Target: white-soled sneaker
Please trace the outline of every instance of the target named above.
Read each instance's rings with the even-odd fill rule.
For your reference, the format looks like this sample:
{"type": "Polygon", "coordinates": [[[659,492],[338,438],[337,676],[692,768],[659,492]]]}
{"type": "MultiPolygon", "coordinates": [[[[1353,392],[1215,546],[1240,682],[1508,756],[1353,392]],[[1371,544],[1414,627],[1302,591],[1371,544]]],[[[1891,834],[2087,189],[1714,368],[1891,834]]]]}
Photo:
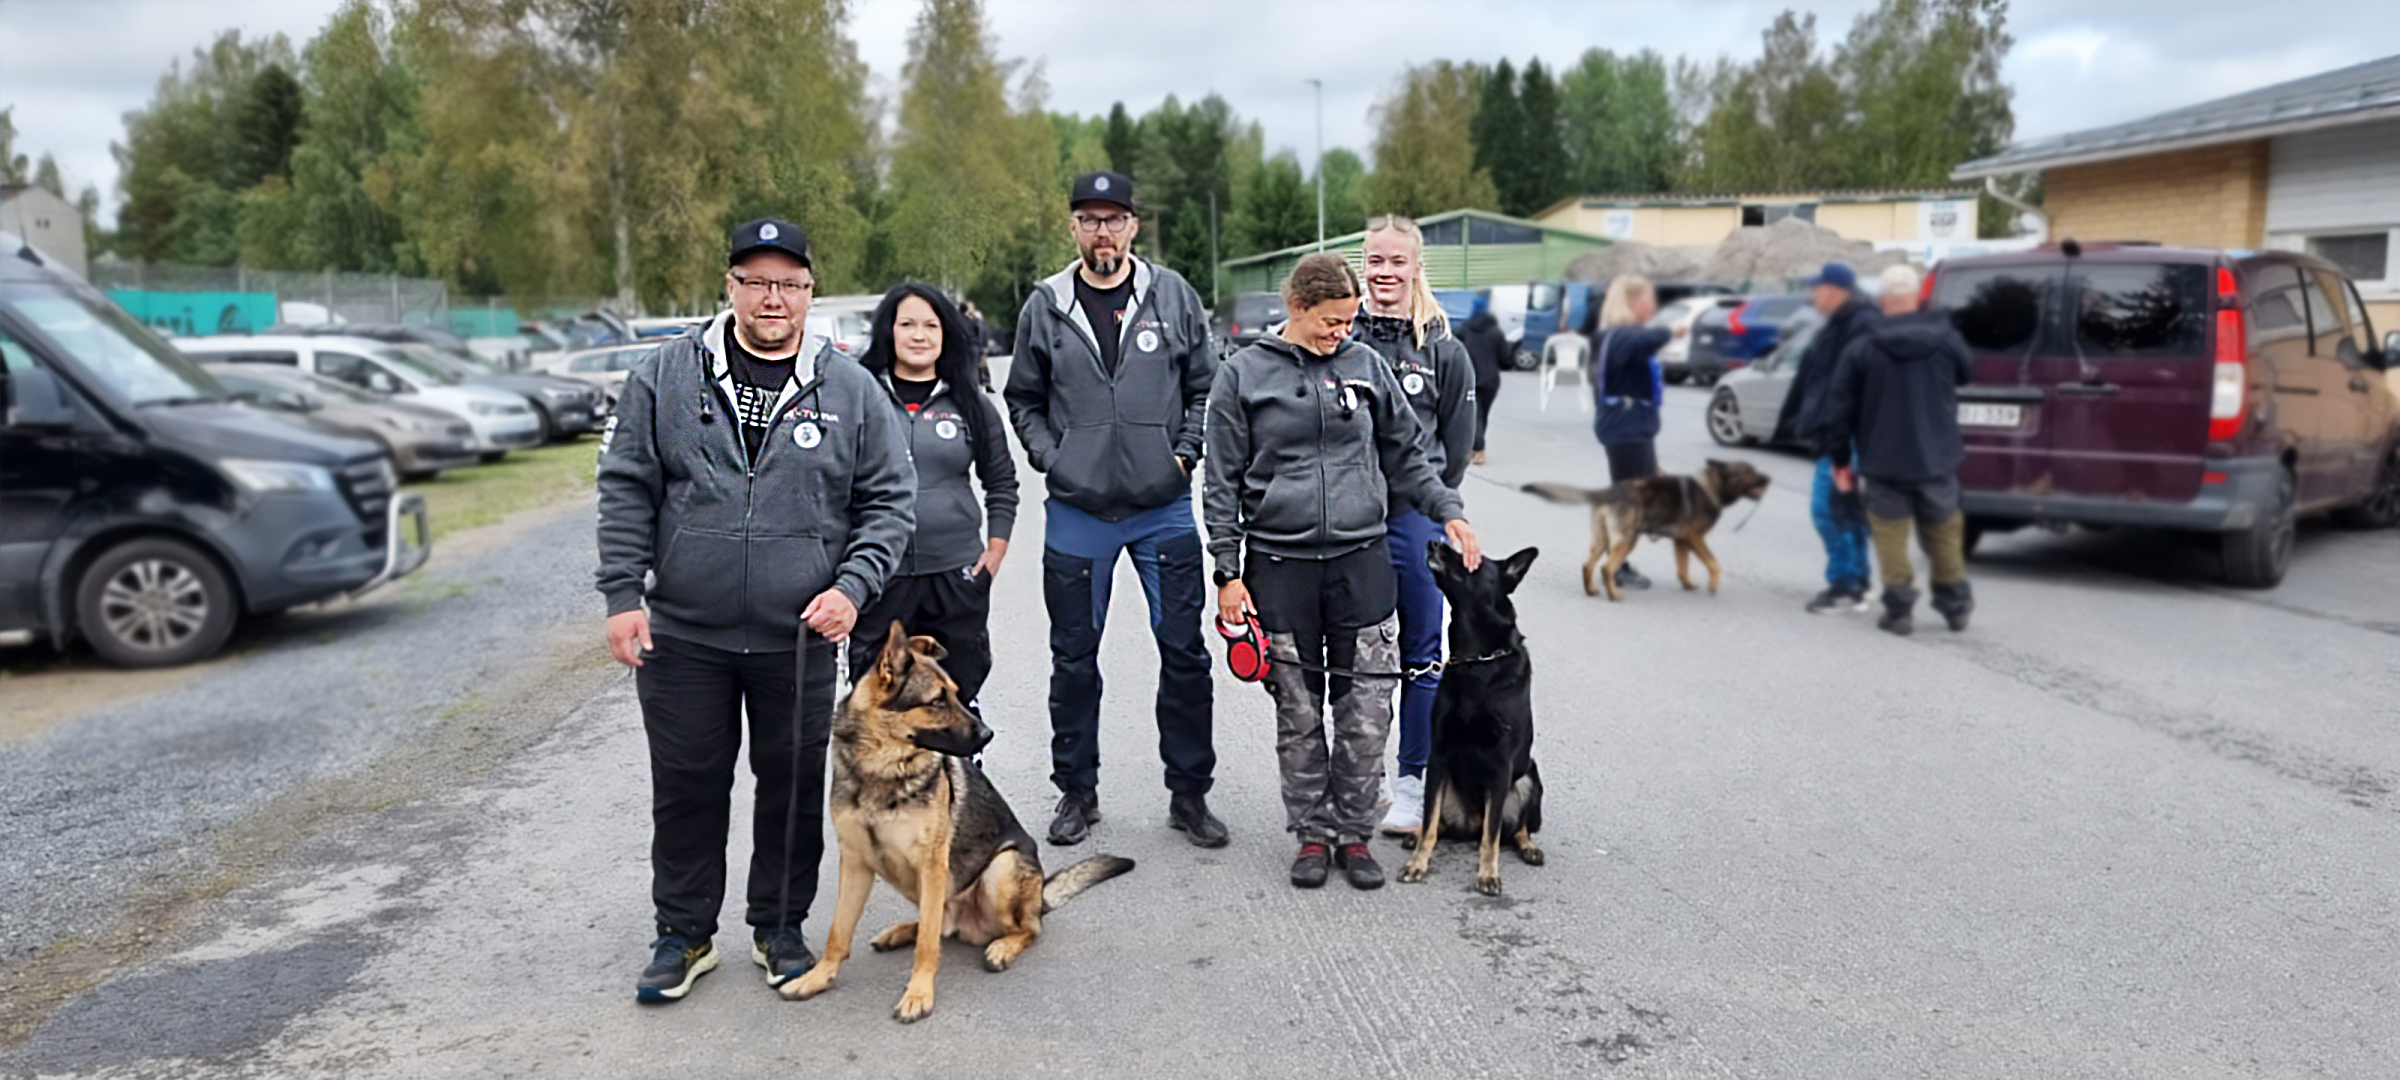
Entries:
{"type": "Polygon", "coordinates": [[[1386,835],[1412,835],[1420,829],[1424,795],[1424,780],[1422,776],[1403,776],[1394,779],[1390,784],[1391,804],[1379,827],[1386,835]]]}

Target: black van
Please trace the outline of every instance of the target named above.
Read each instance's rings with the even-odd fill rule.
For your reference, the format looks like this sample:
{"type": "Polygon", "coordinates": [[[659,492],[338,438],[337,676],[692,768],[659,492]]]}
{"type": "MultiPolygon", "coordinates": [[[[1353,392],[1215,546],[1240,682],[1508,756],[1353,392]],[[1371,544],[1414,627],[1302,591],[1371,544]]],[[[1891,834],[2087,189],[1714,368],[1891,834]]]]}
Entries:
{"type": "Polygon", "coordinates": [[[369,589],[422,566],[431,540],[421,497],[398,491],[390,457],[373,442],[316,432],[234,401],[213,378],[99,293],[14,236],[0,231],[0,644],[24,644],[43,636],[60,648],[79,635],[109,662],[136,667],[175,665],[206,657],[222,646],[238,618],[369,589]]]}

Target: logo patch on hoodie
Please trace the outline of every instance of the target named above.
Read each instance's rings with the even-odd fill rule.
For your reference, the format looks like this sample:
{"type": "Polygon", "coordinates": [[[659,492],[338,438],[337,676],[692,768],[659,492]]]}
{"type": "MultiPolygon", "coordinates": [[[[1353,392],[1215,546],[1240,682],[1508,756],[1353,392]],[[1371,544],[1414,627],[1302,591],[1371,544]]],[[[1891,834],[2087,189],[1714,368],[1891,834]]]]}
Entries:
{"type": "Polygon", "coordinates": [[[1135,343],[1138,350],[1142,352],[1155,352],[1159,348],[1160,340],[1158,334],[1152,329],[1142,329],[1136,336],[1135,343]]]}
{"type": "Polygon", "coordinates": [[[795,426],[793,439],[796,445],[803,449],[813,449],[822,442],[823,434],[819,426],[811,421],[802,421],[795,426]]]}

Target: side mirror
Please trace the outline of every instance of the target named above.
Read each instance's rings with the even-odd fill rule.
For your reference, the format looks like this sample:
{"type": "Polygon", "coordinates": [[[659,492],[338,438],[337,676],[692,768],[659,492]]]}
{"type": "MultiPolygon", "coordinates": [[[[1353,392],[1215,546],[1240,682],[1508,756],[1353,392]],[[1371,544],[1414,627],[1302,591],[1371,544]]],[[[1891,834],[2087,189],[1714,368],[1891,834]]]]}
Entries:
{"type": "Polygon", "coordinates": [[[368,387],[375,391],[388,394],[400,392],[400,384],[395,378],[386,372],[375,371],[368,374],[368,387]]]}
{"type": "Polygon", "coordinates": [[[10,426],[37,429],[65,429],[74,427],[78,414],[56,374],[44,368],[27,366],[8,375],[9,403],[5,418],[10,426]]]}

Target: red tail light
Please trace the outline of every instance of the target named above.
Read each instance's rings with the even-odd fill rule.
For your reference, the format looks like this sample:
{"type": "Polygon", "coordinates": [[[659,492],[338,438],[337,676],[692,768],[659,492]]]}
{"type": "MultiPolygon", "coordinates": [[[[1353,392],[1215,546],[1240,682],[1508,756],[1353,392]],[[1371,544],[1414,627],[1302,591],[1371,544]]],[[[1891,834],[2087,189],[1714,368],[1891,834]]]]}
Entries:
{"type": "Polygon", "coordinates": [[[2246,414],[2247,396],[2247,354],[2246,325],[2240,305],[2238,286],[2229,268],[2220,267],[2217,272],[2217,290],[2220,307],[2216,314],[2214,360],[2208,437],[2210,441],[2225,441],[2234,438],[2240,431],[2246,414]]]}
{"type": "Polygon", "coordinates": [[[1730,332],[1736,336],[1743,336],[1747,334],[1747,330],[1741,318],[1742,313],[1749,306],[1745,304],[1735,308],[1729,317],[1728,326],[1730,332]]]}
{"type": "Polygon", "coordinates": [[[1936,276],[1938,272],[1938,264],[1928,270],[1921,283],[1919,301],[1920,307],[1930,307],[1935,285],[1936,276]]]}
{"type": "Polygon", "coordinates": [[[1229,335],[1239,335],[1242,331],[1242,327],[1237,323],[1233,323],[1229,325],[1229,335]]]}

